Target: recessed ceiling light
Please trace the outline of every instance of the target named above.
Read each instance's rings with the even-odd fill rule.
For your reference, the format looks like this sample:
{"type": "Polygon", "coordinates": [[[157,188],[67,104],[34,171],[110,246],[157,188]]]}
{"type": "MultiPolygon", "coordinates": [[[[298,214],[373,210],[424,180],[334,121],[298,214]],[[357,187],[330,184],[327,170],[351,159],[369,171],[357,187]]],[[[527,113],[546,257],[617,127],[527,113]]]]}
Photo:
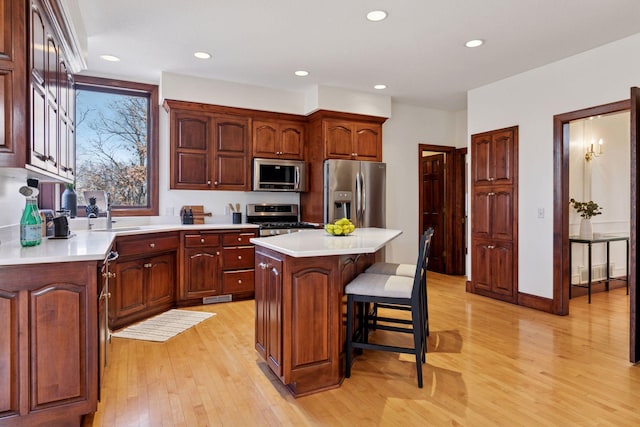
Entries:
{"type": "Polygon", "coordinates": [[[382,90],[387,88],[388,87],[384,84],[376,84],[375,86],[374,84],[374,89],[378,90],[382,90]]]}
{"type": "Polygon", "coordinates": [[[309,75],[309,72],[304,70],[298,70],[293,73],[297,76],[304,77],[309,75]]]}
{"type": "Polygon", "coordinates": [[[478,47],[484,44],[484,41],[480,39],[473,39],[475,40],[471,40],[465,43],[465,46],[471,48],[478,47]]]}
{"type": "Polygon", "coordinates": [[[194,53],[194,56],[199,59],[210,59],[212,55],[206,52],[199,51],[194,53]]]}
{"type": "Polygon", "coordinates": [[[119,62],[120,60],[120,58],[112,55],[101,55],[100,58],[106,61],[113,62],[119,62]]]}
{"type": "Polygon", "coordinates": [[[375,10],[367,13],[366,17],[369,21],[376,22],[381,21],[387,18],[388,15],[386,11],[381,10],[375,10]]]}

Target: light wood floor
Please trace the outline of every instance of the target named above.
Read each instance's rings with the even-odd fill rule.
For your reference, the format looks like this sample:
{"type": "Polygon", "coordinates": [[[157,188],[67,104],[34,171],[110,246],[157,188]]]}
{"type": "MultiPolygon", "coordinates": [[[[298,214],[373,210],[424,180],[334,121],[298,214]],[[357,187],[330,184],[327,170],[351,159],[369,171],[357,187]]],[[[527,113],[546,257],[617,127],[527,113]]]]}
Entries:
{"type": "Polygon", "coordinates": [[[624,288],[594,295],[590,306],[584,297],[574,298],[570,305],[571,316],[560,317],[465,293],[463,279],[429,274],[429,295],[431,330],[423,390],[417,388],[415,366],[410,357],[370,351],[355,359],[351,379],[346,379],[340,388],[297,399],[293,399],[254,352],[254,302],[248,301],[193,307],[218,314],[163,344],[114,338],[102,401],[93,420],[85,420],[85,426],[387,426],[480,426],[495,425],[514,426],[585,425],[618,426],[640,425],[640,367],[628,363],[629,307],[624,288]]]}

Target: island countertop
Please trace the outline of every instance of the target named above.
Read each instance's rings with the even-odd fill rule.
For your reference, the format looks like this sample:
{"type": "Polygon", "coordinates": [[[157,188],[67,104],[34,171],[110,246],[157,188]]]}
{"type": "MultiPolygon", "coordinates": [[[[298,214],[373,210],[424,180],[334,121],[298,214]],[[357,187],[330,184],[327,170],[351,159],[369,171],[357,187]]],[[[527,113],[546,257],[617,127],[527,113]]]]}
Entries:
{"type": "Polygon", "coordinates": [[[374,253],[383,247],[389,242],[401,234],[402,230],[374,228],[358,228],[352,234],[345,236],[331,236],[323,230],[304,230],[294,233],[268,237],[252,238],[251,243],[297,258],[308,257],[370,253],[374,253]]]}

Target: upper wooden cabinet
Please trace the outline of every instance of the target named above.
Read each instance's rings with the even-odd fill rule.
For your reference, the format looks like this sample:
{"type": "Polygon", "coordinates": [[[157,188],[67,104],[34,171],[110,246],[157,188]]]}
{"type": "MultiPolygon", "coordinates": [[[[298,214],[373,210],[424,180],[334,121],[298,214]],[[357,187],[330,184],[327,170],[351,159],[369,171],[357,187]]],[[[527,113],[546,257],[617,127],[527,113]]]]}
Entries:
{"type": "Polygon", "coordinates": [[[344,120],[325,120],[323,123],[323,129],[324,155],[325,159],[347,159],[371,161],[382,161],[382,133],[381,124],[353,122],[344,120]]]}
{"type": "Polygon", "coordinates": [[[0,167],[6,167],[24,169],[43,180],[59,180],[72,182],[75,176],[75,128],[74,121],[75,111],[72,63],[78,64],[80,56],[72,40],[66,37],[70,32],[58,3],[50,0],[13,1],[0,0],[0,18],[3,30],[0,36],[0,111],[5,111],[0,130],[0,167]]]}
{"type": "Polygon", "coordinates": [[[475,135],[472,140],[472,158],[476,160],[472,165],[472,179],[474,185],[496,185],[501,184],[508,185],[512,185],[514,181],[514,163],[516,159],[514,157],[514,128],[506,129],[505,130],[493,133],[489,132],[481,134],[475,135]]]}
{"type": "Polygon", "coordinates": [[[253,156],[264,158],[276,158],[302,160],[304,156],[304,148],[305,128],[303,123],[283,121],[279,121],[253,120],[253,156]]]}
{"type": "Polygon", "coordinates": [[[170,114],[170,181],[172,189],[225,190],[246,191],[250,190],[250,167],[251,161],[249,144],[250,130],[250,118],[238,115],[224,114],[228,109],[202,104],[178,101],[166,100],[165,105],[170,114]]]}

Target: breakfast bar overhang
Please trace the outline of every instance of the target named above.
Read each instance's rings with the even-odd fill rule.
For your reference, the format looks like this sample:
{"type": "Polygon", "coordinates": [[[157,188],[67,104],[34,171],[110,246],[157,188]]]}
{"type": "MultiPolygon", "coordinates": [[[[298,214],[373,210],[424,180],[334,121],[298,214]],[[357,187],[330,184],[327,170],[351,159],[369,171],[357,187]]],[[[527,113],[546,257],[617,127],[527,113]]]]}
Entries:
{"type": "Polygon", "coordinates": [[[255,335],[255,348],[271,369],[295,397],[301,396],[338,387],[344,378],[344,357],[346,298],[343,290],[351,280],[376,261],[382,260],[384,246],[403,232],[399,230],[372,228],[362,228],[347,236],[330,236],[322,230],[307,230],[285,235],[250,239],[256,245],[255,260],[255,300],[256,304],[255,335]]]}

